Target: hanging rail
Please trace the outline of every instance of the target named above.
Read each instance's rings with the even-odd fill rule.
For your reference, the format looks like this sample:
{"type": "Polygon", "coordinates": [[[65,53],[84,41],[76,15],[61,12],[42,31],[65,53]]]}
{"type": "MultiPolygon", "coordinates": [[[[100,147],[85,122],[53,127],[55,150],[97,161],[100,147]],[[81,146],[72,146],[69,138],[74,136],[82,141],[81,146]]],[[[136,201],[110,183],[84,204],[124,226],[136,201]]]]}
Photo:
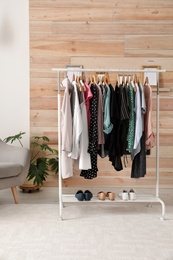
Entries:
{"type": "Polygon", "coordinates": [[[63,71],[65,72],[70,71],[74,72],[72,71],[87,72],[93,72],[91,71],[96,72],[155,72],[153,73],[158,72],[166,72],[166,70],[162,70],[152,69],[149,70],[145,69],[140,70],[136,69],[107,69],[99,68],[95,69],[89,68],[89,69],[73,68],[52,68],[52,72],[53,71],[59,72],[57,71],[63,72],[63,71]]]}

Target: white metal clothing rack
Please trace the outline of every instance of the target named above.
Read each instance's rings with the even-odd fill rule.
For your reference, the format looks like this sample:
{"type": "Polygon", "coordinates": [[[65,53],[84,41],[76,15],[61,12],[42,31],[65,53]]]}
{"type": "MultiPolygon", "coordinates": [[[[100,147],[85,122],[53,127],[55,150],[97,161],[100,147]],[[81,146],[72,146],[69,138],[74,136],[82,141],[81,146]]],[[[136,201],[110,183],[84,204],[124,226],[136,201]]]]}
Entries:
{"type": "MultiPolygon", "coordinates": [[[[128,73],[147,72],[147,69],[143,70],[125,69],[101,69],[99,68],[91,69],[69,68],[52,68],[52,71],[56,72],[58,75],[58,139],[59,161],[59,213],[60,219],[63,219],[62,213],[63,209],[63,203],[70,203],[77,202],[75,197],[73,193],[73,195],[67,194],[63,194],[62,191],[62,179],[61,166],[62,168],[61,159],[61,104],[60,81],[60,73],[63,72],[69,72],[67,71],[76,72],[109,72],[128,73]]],[[[162,72],[166,72],[166,70],[159,70],[155,69],[151,70],[150,68],[149,72],[152,73],[157,73],[158,84],[157,85],[157,95],[156,118],[156,133],[157,131],[156,140],[156,192],[155,196],[151,195],[139,196],[136,200],[132,201],[131,200],[125,201],[122,200],[117,198],[113,201],[101,201],[96,198],[96,196],[93,196],[92,200],[87,203],[95,202],[104,203],[110,202],[108,203],[127,203],[144,202],[149,204],[156,203],[161,203],[162,209],[162,213],[160,219],[162,222],[165,218],[165,204],[159,197],[159,106],[160,108],[159,99],[159,73],[162,72]]]]}

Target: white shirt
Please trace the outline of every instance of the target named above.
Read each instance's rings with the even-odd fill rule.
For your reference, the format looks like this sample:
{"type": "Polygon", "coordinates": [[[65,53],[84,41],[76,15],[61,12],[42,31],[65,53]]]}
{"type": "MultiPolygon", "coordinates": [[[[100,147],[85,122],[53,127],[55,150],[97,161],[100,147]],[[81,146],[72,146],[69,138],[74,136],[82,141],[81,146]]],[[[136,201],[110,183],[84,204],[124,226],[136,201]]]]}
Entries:
{"type": "MultiPolygon", "coordinates": [[[[88,127],[87,114],[85,101],[83,101],[80,105],[81,109],[82,121],[83,126],[83,130],[81,134],[80,144],[80,148],[79,165],[79,169],[82,170],[86,170],[91,169],[91,158],[89,153],[87,152],[88,148],[89,140],[88,131],[88,127]]],[[[83,97],[84,99],[84,94],[83,97]]]]}
{"type": "Polygon", "coordinates": [[[67,155],[73,159],[77,159],[79,158],[80,150],[80,142],[81,134],[83,129],[82,120],[81,109],[79,104],[79,100],[77,90],[77,86],[75,81],[72,82],[72,83],[74,87],[74,93],[75,97],[74,104],[74,108],[73,125],[73,132],[72,130],[73,135],[72,148],[72,152],[67,155]]]}
{"type": "Polygon", "coordinates": [[[68,78],[65,78],[62,82],[62,84],[65,88],[61,111],[61,120],[62,140],[62,150],[61,154],[62,170],[61,168],[62,174],[62,178],[68,178],[72,176],[73,176],[72,158],[68,157],[69,152],[71,152],[72,148],[72,116],[70,102],[69,86],[70,82],[68,78]]]}
{"type": "MultiPolygon", "coordinates": [[[[142,122],[141,107],[141,103],[140,92],[137,82],[135,85],[136,89],[135,100],[135,132],[135,134],[133,150],[131,154],[132,160],[134,159],[135,155],[139,153],[141,149],[141,145],[140,142],[142,135],[142,122]]],[[[131,83],[134,88],[134,84],[132,81],[131,83]]]]}

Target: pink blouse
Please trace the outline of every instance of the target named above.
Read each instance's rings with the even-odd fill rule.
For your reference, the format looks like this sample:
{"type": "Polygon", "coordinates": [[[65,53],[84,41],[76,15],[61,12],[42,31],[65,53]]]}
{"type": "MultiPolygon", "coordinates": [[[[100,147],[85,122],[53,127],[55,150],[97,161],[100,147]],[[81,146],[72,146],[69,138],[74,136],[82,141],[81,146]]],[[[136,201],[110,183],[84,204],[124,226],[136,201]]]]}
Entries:
{"type": "Polygon", "coordinates": [[[86,90],[84,93],[85,98],[85,102],[87,111],[88,127],[90,126],[90,100],[93,96],[89,86],[86,82],[85,84],[86,90]]]}
{"type": "Polygon", "coordinates": [[[146,149],[148,150],[155,146],[155,134],[153,133],[152,126],[152,89],[150,85],[149,84],[145,84],[144,87],[144,92],[146,104],[146,112],[144,118],[144,123],[145,127],[144,132],[145,130],[146,145],[146,149]]]}

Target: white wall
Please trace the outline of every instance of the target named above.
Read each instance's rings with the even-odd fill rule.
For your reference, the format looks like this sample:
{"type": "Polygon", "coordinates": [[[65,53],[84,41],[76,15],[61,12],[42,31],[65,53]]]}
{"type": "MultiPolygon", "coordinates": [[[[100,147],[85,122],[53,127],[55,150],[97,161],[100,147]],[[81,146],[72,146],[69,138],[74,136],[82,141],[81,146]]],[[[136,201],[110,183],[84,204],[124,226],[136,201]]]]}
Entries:
{"type": "Polygon", "coordinates": [[[26,132],[22,139],[23,145],[29,147],[29,134],[30,130],[29,109],[29,0],[0,0],[0,140],[10,135],[14,135],[22,131],[26,132]]]}

